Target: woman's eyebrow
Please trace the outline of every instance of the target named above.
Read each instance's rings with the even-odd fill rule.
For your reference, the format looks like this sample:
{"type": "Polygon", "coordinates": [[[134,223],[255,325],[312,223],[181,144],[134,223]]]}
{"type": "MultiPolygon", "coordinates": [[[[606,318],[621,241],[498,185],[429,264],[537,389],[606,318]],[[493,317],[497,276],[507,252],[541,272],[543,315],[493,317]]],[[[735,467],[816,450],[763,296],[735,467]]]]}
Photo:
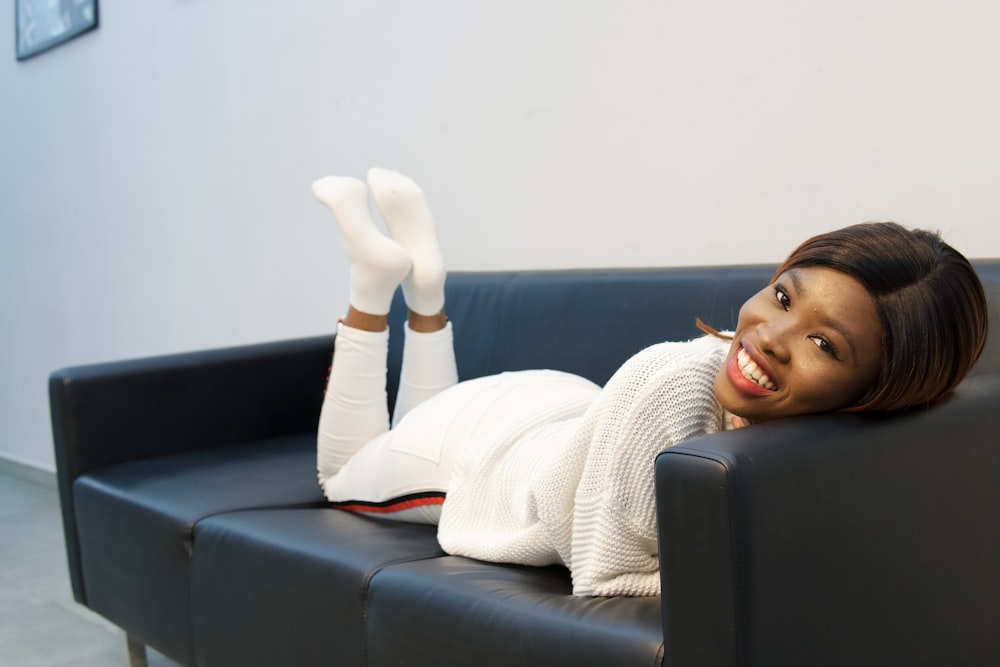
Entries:
{"type": "MultiPolygon", "coordinates": [[[[836,321],[830,318],[824,309],[821,315],[823,325],[837,331],[847,344],[850,352],[852,361],[857,364],[857,353],[853,341],[853,337],[836,321]]],[[[795,269],[788,270],[788,275],[798,299],[803,299],[807,297],[808,292],[795,269]]]]}

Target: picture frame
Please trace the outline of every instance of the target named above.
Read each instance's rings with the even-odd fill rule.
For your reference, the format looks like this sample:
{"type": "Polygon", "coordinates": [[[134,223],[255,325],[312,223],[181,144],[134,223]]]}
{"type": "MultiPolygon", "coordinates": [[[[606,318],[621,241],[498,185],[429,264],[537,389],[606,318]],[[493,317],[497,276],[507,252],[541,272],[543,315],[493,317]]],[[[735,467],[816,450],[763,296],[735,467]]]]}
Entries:
{"type": "Polygon", "coordinates": [[[33,57],[98,27],[98,0],[16,0],[16,56],[19,61],[33,57]]]}

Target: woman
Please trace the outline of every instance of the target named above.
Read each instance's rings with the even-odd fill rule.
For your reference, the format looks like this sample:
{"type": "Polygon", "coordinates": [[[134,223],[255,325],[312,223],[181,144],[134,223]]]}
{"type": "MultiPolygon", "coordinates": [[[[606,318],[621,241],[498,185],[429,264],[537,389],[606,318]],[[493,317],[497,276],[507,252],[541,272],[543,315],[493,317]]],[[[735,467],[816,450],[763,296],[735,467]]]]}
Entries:
{"type": "Polygon", "coordinates": [[[742,305],[735,332],[729,337],[702,325],[709,335],[685,342],[660,342],[634,355],[602,388],[576,375],[548,370],[507,373],[458,383],[450,325],[443,311],[445,272],[425,196],[411,180],[395,172],[372,169],[366,186],[356,179],[330,177],[314,183],[314,194],[336,215],[350,262],[350,308],[340,325],[318,435],[318,480],[334,506],[438,525],[438,538],[446,552],[492,561],[539,565],[563,563],[571,570],[575,595],[651,595],[659,593],[653,461],[661,449],[710,432],[795,415],[833,411],[901,411],[942,401],[972,368],[986,341],[986,305],[983,289],[967,260],[934,235],[888,223],[858,225],[808,239],[780,267],[772,283],[742,305]],[[388,305],[401,282],[409,313],[397,406],[390,429],[385,387],[388,305]],[[377,230],[368,213],[368,188],[389,227],[391,239],[377,230]]]}

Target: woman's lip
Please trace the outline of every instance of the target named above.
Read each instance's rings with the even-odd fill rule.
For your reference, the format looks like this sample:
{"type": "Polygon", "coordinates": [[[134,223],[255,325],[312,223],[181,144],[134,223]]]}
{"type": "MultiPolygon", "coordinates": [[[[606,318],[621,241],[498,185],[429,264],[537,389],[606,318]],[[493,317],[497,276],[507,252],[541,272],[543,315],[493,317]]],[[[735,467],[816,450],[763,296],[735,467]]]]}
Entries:
{"type": "MultiPolygon", "coordinates": [[[[741,342],[741,346],[736,348],[730,356],[726,365],[726,375],[730,382],[736,389],[742,393],[755,396],[763,396],[772,394],[774,390],[768,389],[747,378],[740,369],[737,358],[740,349],[747,349],[741,342]]],[[[766,374],[766,368],[762,366],[766,374]]],[[[750,357],[756,359],[755,355],[750,357]]],[[[751,350],[747,350],[748,354],[751,350]]]]}
{"type": "Polygon", "coordinates": [[[773,382],[775,377],[770,366],[752,344],[745,339],[741,339],[740,344],[750,358],[773,382]]]}

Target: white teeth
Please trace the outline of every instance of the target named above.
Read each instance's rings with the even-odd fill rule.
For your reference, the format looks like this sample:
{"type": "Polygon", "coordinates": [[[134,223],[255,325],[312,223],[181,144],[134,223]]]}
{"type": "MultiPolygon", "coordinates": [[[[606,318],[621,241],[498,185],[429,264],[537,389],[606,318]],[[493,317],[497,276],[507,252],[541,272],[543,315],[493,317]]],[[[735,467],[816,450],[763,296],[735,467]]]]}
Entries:
{"type": "Polygon", "coordinates": [[[773,391],[777,388],[770,379],[750,357],[744,348],[740,348],[737,354],[737,360],[741,373],[748,379],[765,388],[773,391]]]}

